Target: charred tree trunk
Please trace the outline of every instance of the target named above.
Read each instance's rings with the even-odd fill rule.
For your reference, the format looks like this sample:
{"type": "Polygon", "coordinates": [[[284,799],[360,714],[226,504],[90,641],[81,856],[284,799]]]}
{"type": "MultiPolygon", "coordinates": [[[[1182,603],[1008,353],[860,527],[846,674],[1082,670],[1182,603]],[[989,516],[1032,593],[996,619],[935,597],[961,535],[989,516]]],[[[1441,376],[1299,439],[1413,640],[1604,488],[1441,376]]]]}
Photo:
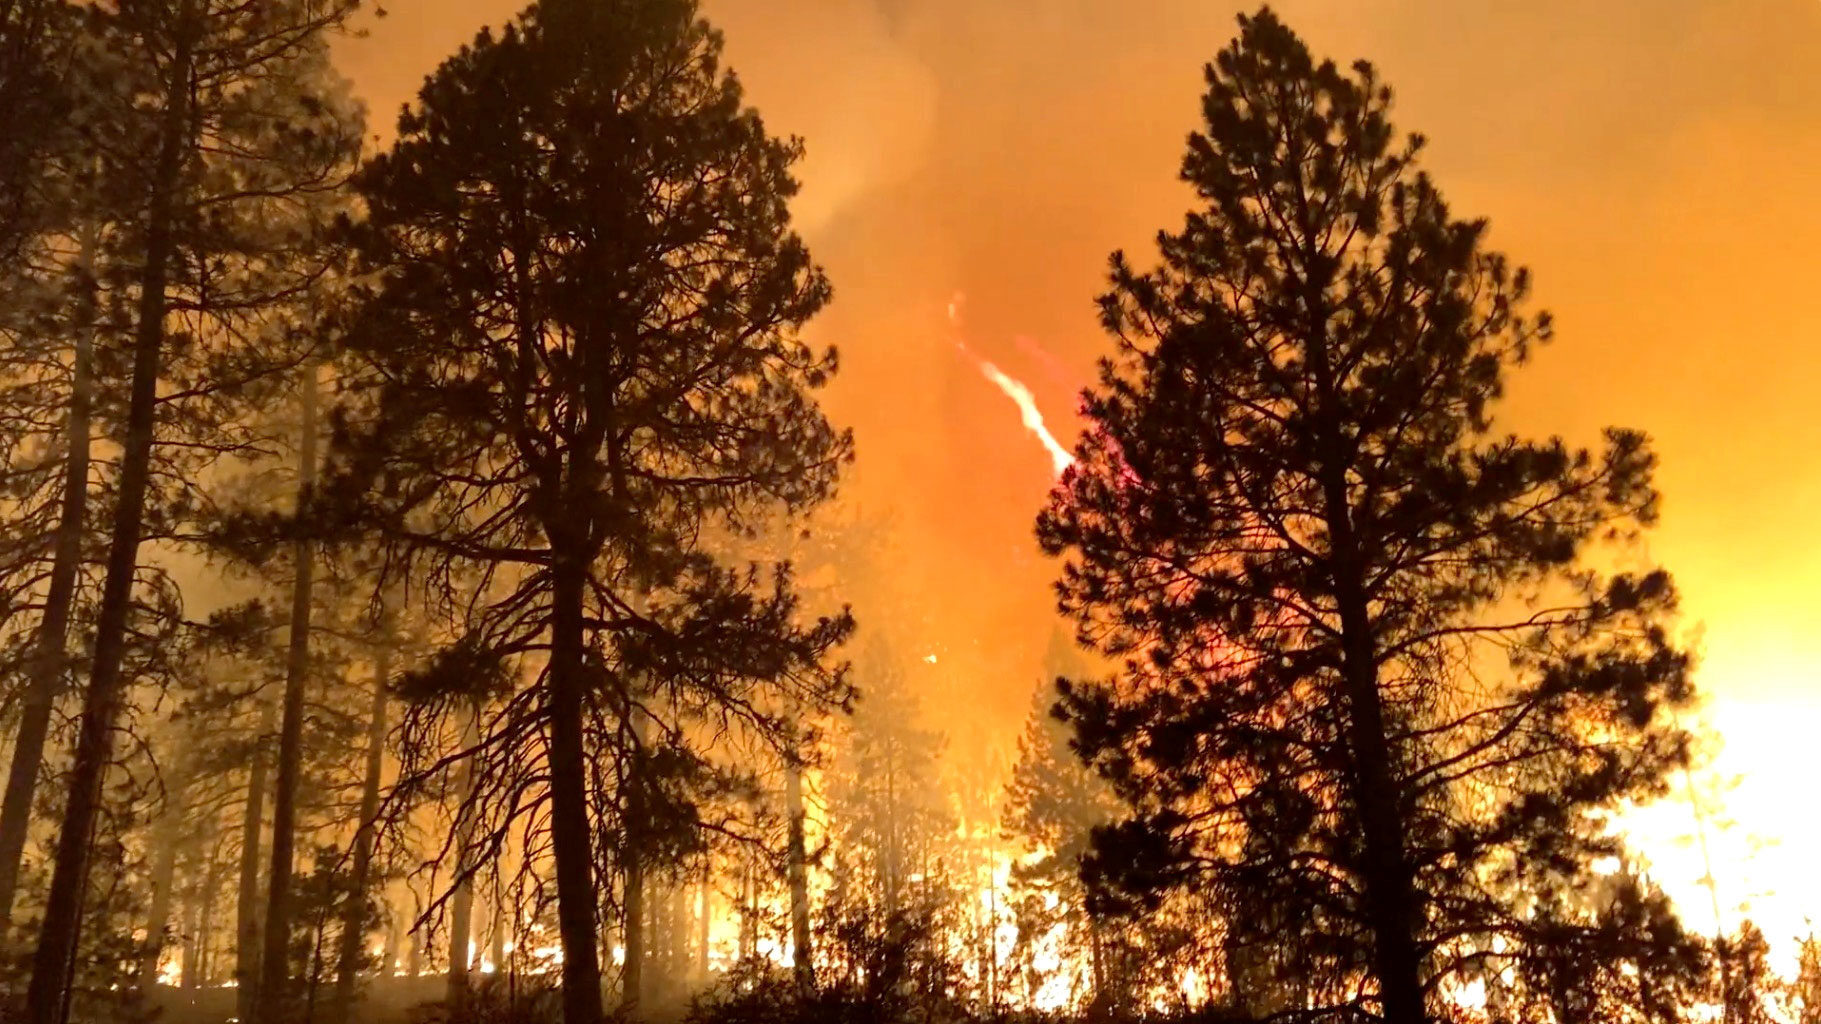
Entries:
{"type": "Polygon", "coordinates": [[[390,670],[391,638],[388,623],[376,657],[374,689],[369,715],[368,741],[358,829],[354,842],[350,881],[341,911],[341,938],[336,970],[336,985],[330,1017],[332,1024],[346,1024],[351,1018],[363,941],[371,923],[367,918],[368,889],[371,882],[371,866],[377,841],[380,788],[387,724],[387,682],[390,670]]]}
{"type": "Polygon", "coordinates": [[[78,268],[83,293],[77,326],[67,427],[63,488],[48,591],[30,665],[30,674],[0,810],[0,932],[9,924],[40,771],[47,743],[54,704],[68,669],[68,626],[78,572],[82,561],[82,540],[88,493],[91,437],[92,345],[96,304],[93,254],[98,243],[91,228],[83,230],[78,268]]]}
{"type": "Polygon", "coordinates": [[[787,765],[787,795],[789,819],[787,866],[790,900],[793,971],[798,988],[806,993],[814,988],[814,972],[811,947],[807,860],[806,817],[803,790],[802,765],[792,756],[787,765]]]}
{"type": "Polygon", "coordinates": [[[552,849],[556,867],[559,929],[563,951],[564,1024],[599,1024],[602,1014],[592,847],[586,786],[587,770],[584,749],[584,594],[587,566],[568,552],[558,551],[553,572],[552,648],[547,672],[549,755],[552,849]]]}
{"type": "MultiPolygon", "coordinates": [[[[293,578],[286,672],[274,801],[273,827],[260,977],[252,1020],[258,1024],[278,1024],[282,1017],[289,975],[290,908],[298,795],[302,768],[302,736],[305,694],[310,668],[310,642],[314,547],[308,539],[299,539],[293,546],[293,578]]],[[[300,511],[309,505],[317,470],[317,370],[314,361],[305,366],[301,388],[302,423],[299,456],[297,507],[300,511]]]]}
{"type": "Polygon", "coordinates": [[[237,1015],[243,1021],[251,1019],[260,973],[260,855],[263,832],[265,799],[269,785],[269,769],[265,754],[265,739],[275,727],[275,708],[270,702],[264,702],[249,771],[248,793],[243,813],[241,855],[239,864],[236,915],[236,964],[235,968],[237,1015]]]}
{"type": "Polygon", "coordinates": [[[150,473],[157,407],[157,386],[164,353],[168,271],[177,244],[174,235],[181,173],[190,145],[188,107],[192,73],[195,0],[182,0],[177,15],[175,45],[169,61],[156,162],[149,199],[129,404],[119,463],[119,483],[89,679],[84,698],[64,817],[59,832],[53,871],[26,996],[25,1019],[29,1024],[59,1024],[65,1013],[86,889],[89,854],[107,769],[113,759],[113,741],[125,684],[121,673],[150,473]]]}

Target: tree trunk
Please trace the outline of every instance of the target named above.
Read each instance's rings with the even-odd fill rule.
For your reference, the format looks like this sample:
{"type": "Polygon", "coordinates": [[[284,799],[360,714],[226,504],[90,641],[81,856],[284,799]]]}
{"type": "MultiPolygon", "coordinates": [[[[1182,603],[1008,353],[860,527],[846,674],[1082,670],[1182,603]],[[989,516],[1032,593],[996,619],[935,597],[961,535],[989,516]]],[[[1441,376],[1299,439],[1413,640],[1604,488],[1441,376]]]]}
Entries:
{"type": "Polygon", "coordinates": [[[388,886],[382,896],[382,905],[385,909],[387,920],[387,931],[382,954],[381,973],[383,977],[393,977],[403,966],[401,960],[404,938],[403,922],[392,899],[392,887],[388,886]]]}
{"type": "MultiPolygon", "coordinates": [[[[1359,804],[1365,852],[1367,910],[1375,936],[1375,968],[1380,984],[1383,1015],[1388,1024],[1419,1024],[1428,1020],[1421,977],[1421,959],[1416,942],[1416,898],[1414,880],[1404,852],[1402,825],[1377,682],[1369,647],[1363,652],[1350,640],[1355,630],[1342,625],[1349,639],[1346,670],[1349,708],[1349,737],[1355,769],[1355,796],[1359,804]]],[[[1364,601],[1357,601],[1356,610],[1348,611],[1349,599],[1342,597],[1342,621],[1353,620],[1356,629],[1365,626],[1364,601]]]]}
{"type": "MultiPolygon", "coordinates": [[[[458,815],[460,821],[456,843],[456,886],[450,902],[450,923],[447,992],[446,999],[451,1009],[458,1009],[466,1004],[470,986],[472,969],[474,873],[476,869],[472,847],[474,795],[479,780],[471,759],[463,763],[463,774],[459,789],[462,794],[458,815]]],[[[478,705],[470,707],[463,732],[463,746],[470,749],[478,742],[480,710],[478,705]]]]}
{"type": "Polygon", "coordinates": [[[791,928],[794,977],[799,990],[806,993],[814,989],[814,978],[810,930],[810,913],[807,868],[806,821],[803,791],[802,767],[793,756],[787,763],[787,797],[789,818],[787,871],[790,894],[791,928]]]}
{"type": "Polygon", "coordinates": [[[414,927],[407,936],[409,944],[405,960],[405,974],[412,978],[421,977],[423,964],[423,949],[425,938],[422,927],[414,927]]]}
{"type": "MultiPolygon", "coordinates": [[[[273,827],[260,978],[252,1020],[258,1024],[277,1024],[282,1019],[289,978],[290,911],[298,794],[302,767],[302,735],[305,697],[310,667],[312,595],[314,548],[306,538],[293,544],[293,577],[286,674],[274,801],[273,827]]],[[[317,367],[313,360],[306,365],[301,386],[302,425],[298,472],[297,508],[300,513],[309,505],[317,472],[317,367]]]]}
{"type": "Polygon", "coordinates": [[[170,918],[178,850],[182,844],[182,830],[185,824],[184,788],[182,779],[175,779],[169,794],[170,803],[161,816],[156,829],[157,841],[151,880],[152,896],[148,914],[146,939],[139,966],[139,986],[142,992],[150,993],[158,981],[158,967],[165,944],[165,933],[170,918]]]}
{"type": "Polygon", "coordinates": [[[704,852],[699,886],[698,911],[696,922],[695,963],[695,977],[699,983],[706,985],[709,979],[710,967],[710,929],[713,909],[712,854],[704,852]]]}
{"type": "Polygon", "coordinates": [[[219,874],[220,863],[217,855],[215,829],[211,827],[202,842],[202,854],[206,862],[195,926],[191,938],[192,954],[186,954],[184,965],[183,984],[186,989],[195,990],[208,984],[208,962],[210,958],[210,945],[213,933],[213,915],[214,901],[220,881],[219,874]]]}
{"type": "Polygon", "coordinates": [[[1381,1010],[1386,1024],[1421,1024],[1428,1021],[1416,931],[1418,908],[1414,876],[1405,852],[1400,783],[1396,775],[1379,686],[1378,660],[1347,483],[1347,461],[1329,400],[1337,392],[1325,346],[1326,322],[1317,299],[1310,302],[1312,317],[1310,348],[1318,395],[1315,415],[1319,437],[1319,475],[1330,546],[1328,569],[1341,622],[1342,670],[1353,794],[1358,806],[1364,850],[1364,884],[1367,919],[1374,933],[1374,970],[1380,985],[1381,1010]]]}
{"type": "Polygon", "coordinates": [[[494,880],[494,894],[489,925],[490,957],[495,974],[503,974],[507,972],[507,955],[506,944],[512,918],[512,910],[507,904],[507,898],[501,890],[501,881],[496,866],[494,880]]]}
{"type": "Polygon", "coordinates": [[[446,1000],[451,1008],[458,1009],[466,1004],[471,982],[473,934],[473,889],[471,879],[458,884],[450,902],[449,943],[446,1000]]]}
{"type": "Polygon", "coordinates": [[[552,852],[556,870],[559,930],[563,953],[564,1024],[599,1024],[602,1015],[593,865],[583,736],[584,704],[584,637],[583,604],[586,566],[560,551],[553,572],[552,648],[547,673],[552,852]]]}
{"type": "Polygon", "coordinates": [[[635,1011],[643,995],[643,970],[645,958],[645,878],[635,842],[631,837],[635,830],[631,823],[632,814],[629,810],[626,848],[623,852],[624,891],[623,900],[624,925],[622,930],[623,952],[621,1006],[622,1012],[629,1015],[635,1011]]]}
{"type": "Polygon", "coordinates": [[[667,961],[662,991],[672,996],[678,996],[686,989],[689,967],[689,948],[692,934],[688,895],[690,890],[683,876],[679,874],[669,886],[669,940],[667,944],[667,961]]]}
{"type": "Polygon", "coordinates": [[[90,417],[92,382],[91,352],[96,303],[93,258],[98,242],[91,228],[83,228],[78,264],[83,296],[79,310],[73,360],[71,396],[66,431],[64,481],[48,591],[30,665],[30,673],[0,812],[0,933],[9,926],[18,877],[31,820],[32,808],[56,697],[62,689],[68,666],[68,624],[81,562],[84,521],[88,494],[91,438],[90,417]]]}
{"type": "Polygon", "coordinates": [[[644,797],[643,752],[646,735],[646,723],[641,711],[632,705],[631,695],[627,694],[624,701],[631,719],[633,742],[627,757],[624,839],[621,851],[625,889],[623,899],[624,923],[621,1007],[624,1014],[633,1015],[644,997],[647,950],[646,878],[644,870],[644,833],[647,811],[644,797]]]}
{"type": "Polygon", "coordinates": [[[260,973],[260,854],[269,768],[265,757],[266,739],[275,727],[275,707],[268,701],[262,701],[261,716],[249,771],[248,792],[243,814],[236,914],[236,960],[235,969],[237,1016],[242,1022],[251,1019],[260,973]]]}
{"type": "Polygon", "coordinates": [[[374,687],[369,716],[368,743],[358,829],[354,843],[350,882],[341,911],[341,938],[336,971],[336,985],[330,1017],[332,1024],[348,1024],[354,1004],[361,951],[370,923],[367,919],[367,897],[378,830],[377,820],[387,724],[387,683],[390,668],[391,636],[388,619],[376,657],[374,687]]]}
{"type": "Polygon", "coordinates": [[[174,228],[180,175],[189,143],[187,138],[195,0],[182,0],[178,13],[175,44],[168,68],[157,158],[146,218],[145,262],[141,278],[129,407],[119,463],[119,485],[88,683],[85,694],[64,817],[59,832],[52,876],[26,997],[25,1020],[30,1024],[59,1024],[65,1016],[86,889],[89,854],[124,691],[122,671],[155,430],[158,379],[162,363],[168,268],[175,248],[174,228]]]}
{"type": "Polygon", "coordinates": [[[158,969],[164,948],[172,901],[171,890],[175,877],[177,842],[167,831],[157,852],[151,879],[152,897],[147,920],[147,932],[139,966],[139,984],[141,991],[149,994],[158,982],[158,969]]]}
{"type": "Polygon", "coordinates": [[[1094,919],[1087,913],[1084,900],[1082,917],[1088,934],[1090,958],[1089,968],[1090,1006],[1101,1013],[1108,1002],[1109,988],[1106,977],[1104,929],[1100,922],[1094,919]]]}
{"type": "Polygon", "coordinates": [[[740,892],[740,959],[745,960],[756,955],[758,940],[758,925],[756,912],[757,890],[752,854],[743,850],[740,854],[741,885],[740,892]]]}
{"type": "Polygon", "coordinates": [[[888,746],[885,770],[886,796],[886,839],[884,880],[886,909],[891,925],[895,930],[900,903],[901,852],[899,848],[895,770],[895,752],[888,746]]]}

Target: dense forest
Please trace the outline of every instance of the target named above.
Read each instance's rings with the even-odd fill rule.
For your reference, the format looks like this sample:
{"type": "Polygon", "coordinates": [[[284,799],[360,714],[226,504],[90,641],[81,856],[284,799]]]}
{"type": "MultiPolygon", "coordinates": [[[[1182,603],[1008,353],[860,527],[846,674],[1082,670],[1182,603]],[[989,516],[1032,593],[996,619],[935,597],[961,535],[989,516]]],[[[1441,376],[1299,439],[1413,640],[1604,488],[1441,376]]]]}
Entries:
{"type": "Polygon", "coordinates": [[[1642,547],[1660,508],[1648,436],[1614,426],[1591,448],[1516,433],[1498,414],[1506,383],[1553,334],[1523,271],[1449,208],[1371,64],[1321,61],[1269,8],[1248,16],[1212,62],[1179,172],[1194,205],[1142,255],[1114,254],[1098,304],[1107,348],[1030,544],[1053,559],[1059,627],[1015,642],[1048,651],[1008,782],[948,771],[943,709],[926,698],[937,659],[868,624],[918,620],[894,589],[894,519],[840,491],[865,448],[820,402],[841,361],[804,334],[835,293],[789,219],[802,143],[772,134],[722,61],[723,40],[690,0],[541,0],[444,60],[380,146],[331,54],[355,0],[0,0],[0,751],[0,1018],[32,1024],[687,1021],[697,1024],[980,1021],[1821,1022],[1821,940],[1782,971],[1756,927],[1711,935],[1657,886],[1616,820],[1682,786],[1701,746],[1685,725],[1699,700],[1672,579],[1642,547]]]}

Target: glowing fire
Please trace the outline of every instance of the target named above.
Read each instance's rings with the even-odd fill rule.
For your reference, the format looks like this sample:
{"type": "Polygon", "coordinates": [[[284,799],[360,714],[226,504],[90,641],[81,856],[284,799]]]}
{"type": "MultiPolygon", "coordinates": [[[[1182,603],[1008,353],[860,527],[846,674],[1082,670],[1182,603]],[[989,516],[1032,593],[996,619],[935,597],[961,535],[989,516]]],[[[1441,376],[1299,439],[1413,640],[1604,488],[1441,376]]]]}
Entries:
{"type": "Polygon", "coordinates": [[[983,374],[996,385],[1018,406],[1023,426],[1040,440],[1050,455],[1055,473],[1058,477],[1074,463],[1074,457],[1050,432],[1030,390],[1022,383],[1006,374],[991,362],[976,357],[983,374]]]}
{"type": "MultiPolygon", "coordinates": [[[[1017,406],[1023,427],[1042,443],[1051,458],[1054,474],[1059,477],[1074,463],[1074,456],[1049,430],[1032,392],[1025,384],[1001,370],[997,365],[973,352],[960,337],[960,307],[965,296],[958,295],[948,304],[948,318],[956,333],[952,343],[975,363],[984,377],[992,383],[1017,406]]],[[[1020,339],[1021,345],[1034,346],[1028,339],[1020,339]]]]}

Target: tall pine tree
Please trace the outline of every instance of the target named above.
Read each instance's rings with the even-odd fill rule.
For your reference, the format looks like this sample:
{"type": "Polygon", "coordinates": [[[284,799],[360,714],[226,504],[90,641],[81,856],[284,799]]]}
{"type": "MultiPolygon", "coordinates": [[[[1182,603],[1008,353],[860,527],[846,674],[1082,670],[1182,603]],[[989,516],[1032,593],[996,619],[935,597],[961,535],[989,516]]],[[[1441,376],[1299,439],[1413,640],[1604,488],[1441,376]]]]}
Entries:
{"type": "Polygon", "coordinates": [[[688,734],[672,715],[744,723],[765,736],[788,732],[789,720],[762,711],[780,694],[818,705],[841,699],[845,684],[821,662],[850,629],[844,617],[797,626],[788,571],[752,572],[723,565],[701,544],[705,525],[735,524],[764,507],[813,505],[829,493],[851,441],[829,426],[813,399],[835,359],[800,342],[797,329],[828,301],[828,285],[787,223],[797,145],[770,137],[720,62],[721,41],[688,0],[553,0],[533,5],[499,35],[484,33],[428,79],[391,152],[373,161],[357,180],[370,217],[356,232],[364,269],[377,273],[352,334],[349,375],[373,382],[365,398],[344,410],[328,501],[389,539],[415,585],[432,591],[453,572],[473,572],[472,589],[450,598],[459,638],[407,687],[416,697],[455,706],[458,690],[503,697],[467,751],[478,788],[463,815],[495,815],[462,835],[489,848],[532,806],[548,809],[548,830],[529,835],[524,861],[554,863],[566,1021],[591,1024],[602,1016],[598,913],[609,891],[602,860],[636,873],[648,854],[619,840],[639,833],[649,763],[688,734]]]}
{"type": "Polygon", "coordinates": [[[1514,436],[1493,417],[1505,380],[1549,334],[1549,320],[1522,314],[1529,278],[1484,246],[1485,222],[1456,220],[1417,161],[1422,139],[1397,135],[1388,117],[1392,94],[1368,64],[1319,63],[1269,9],[1241,20],[1241,36],[1207,68],[1202,130],[1191,137],[1181,173],[1200,201],[1180,229],[1159,235],[1160,265],[1146,272],[1115,255],[1102,315],[1118,346],[1087,397],[1088,435],[1038,528],[1046,551],[1066,558],[1059,592],[1083,639],[1124,664],[1115,686],[1080,684],[1066,698],[1083,748],[1132,805],[1130,820],[1107,833],[1090,870],[1139,894],[1200,885],[1233,900],[1264,898],[1304,926],[1284,935],[1370,983],[1328,1004],[1400,1024],[1424,1022],[1469,969],[1534,948],[1551,930],[1531,913],[1539,894],[1584,883],[1594,864],[1620,851],[1606,812],[1621,802],[1655,796],[1687,750],[1664,710],[1690,700],[1689,660],[1668,635],[1676,595],[1665,572],[1603,572],[1656,517],[1652,454],[1642,434],[1610,429],[1598,451],[1514,436]]]}

